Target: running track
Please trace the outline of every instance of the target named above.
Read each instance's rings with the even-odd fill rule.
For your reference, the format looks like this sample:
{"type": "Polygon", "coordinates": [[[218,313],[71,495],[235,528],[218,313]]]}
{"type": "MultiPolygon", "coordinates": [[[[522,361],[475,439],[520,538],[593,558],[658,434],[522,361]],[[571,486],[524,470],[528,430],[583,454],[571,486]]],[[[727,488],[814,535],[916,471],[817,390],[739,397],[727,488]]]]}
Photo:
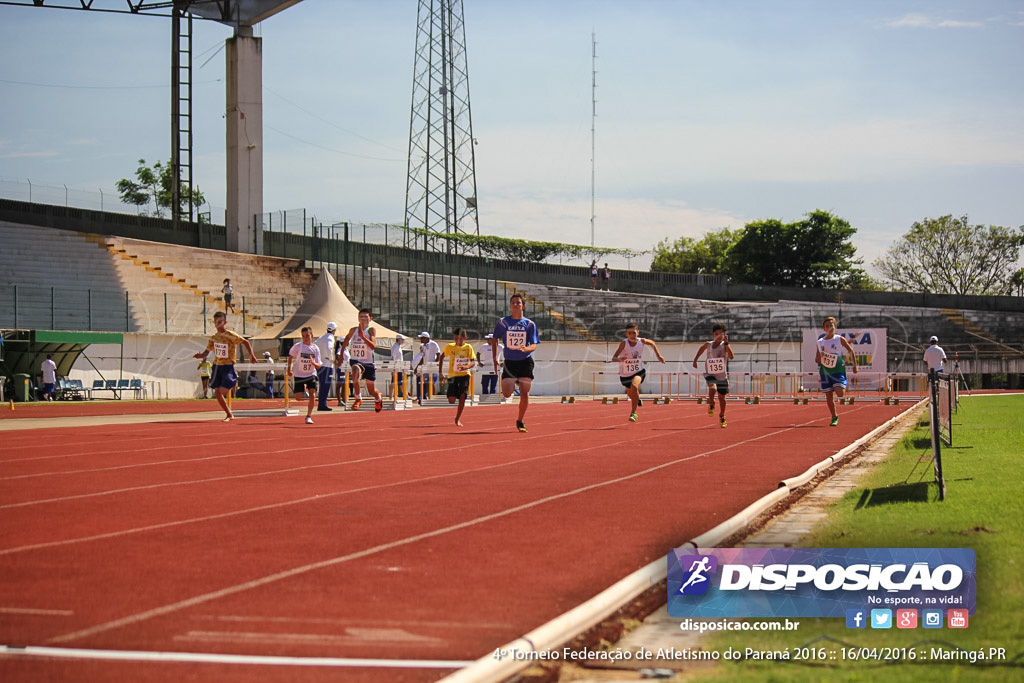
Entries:
{"type": "Polygon", "coordinates": [[[458,430],[451,409],[425,409],[381,413],[316,413],[312,427],[293,417],[239,419],[228,424],[185,416],[172,422],[45,428],[0,433],[0,644],[81,649],[281,656],[292,665],[314,657],[332,658],[328,666],[271,665],[257,658],[245,663],[119,662],[0,654],[0,680],[435,681],[564,612],[721,521],[909,407],[866,403],[840,407],[840,426],[830,429],[824,404],[730,404],[727,430],[693,402],[643,407],[639,424],[627,423],[628,408],[586,402],[573,405],[534,403],[527,417],[528,435],[514,432],[515,406],[469,407],[458,430]]]}

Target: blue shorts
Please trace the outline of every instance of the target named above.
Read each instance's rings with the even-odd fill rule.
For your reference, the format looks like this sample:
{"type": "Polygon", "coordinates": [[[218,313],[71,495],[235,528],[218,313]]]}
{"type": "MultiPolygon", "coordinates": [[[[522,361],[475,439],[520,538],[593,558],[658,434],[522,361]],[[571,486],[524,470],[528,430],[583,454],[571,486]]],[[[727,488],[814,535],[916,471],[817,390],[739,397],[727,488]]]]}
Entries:
{"type": "Polygon", "coordinates": [[[826,393],[831,392],[837,387],[841,388],[845,390],[847,387],[847,378],[845,373],[830,375],[824,373],[820,373],[821,390],[826,393]]]}
{"type": "Polygon", "coordinates": [[[237,386],[238,378],[233,365],[214,365],[209,386],[214,389],[221,388],[230,390],[237,386]]]}
{"type": "Polygon", "coordinates": [[[370,382],[376,382],[376,371],[374,363],[366,363],[358,361],[350,361],[350,366],[354,371],[358,365],[361,370],[361,379],[370,382]]]}

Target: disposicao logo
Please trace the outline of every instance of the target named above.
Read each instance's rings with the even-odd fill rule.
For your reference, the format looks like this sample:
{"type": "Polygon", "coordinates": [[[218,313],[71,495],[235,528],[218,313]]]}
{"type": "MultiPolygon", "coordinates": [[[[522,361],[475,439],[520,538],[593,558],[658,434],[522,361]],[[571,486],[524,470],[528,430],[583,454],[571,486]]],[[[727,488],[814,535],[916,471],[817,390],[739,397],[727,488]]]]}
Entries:
{"type": "Polygon", "coordinates": [[[691,555],[679,558],[680,564],[688,569],[684,572],[683,582],[678,591],[680,595],[702,595],[706,593],[711,584],[709,575],[716,572],[718,565],[718,559],[712,555],[691,555]]]}
{"type": "Polygon", "coordinates": [[[871,627],[892,629],[893,609],[958,608],[966,614],[973,612],[976,595],[975,556],[972,549],[843,549],[745,548],[705,549],[675,549],[668,554],[668,610],[672,617],[845,617],[852,628],[861,628],[849,622],[853,610],[872,615],[871,627]],[[874,612],[889,610],[888,626],[874,622],[874,612]]]}

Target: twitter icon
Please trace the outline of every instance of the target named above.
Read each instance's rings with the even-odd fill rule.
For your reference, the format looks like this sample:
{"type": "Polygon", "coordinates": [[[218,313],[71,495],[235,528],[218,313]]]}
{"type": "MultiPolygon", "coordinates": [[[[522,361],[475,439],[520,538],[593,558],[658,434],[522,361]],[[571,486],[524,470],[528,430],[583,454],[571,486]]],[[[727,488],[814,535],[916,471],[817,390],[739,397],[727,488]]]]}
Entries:
{"type": "Polygon", "coordinates": [[[889,609],[871,609],[871,627],[875,629],[892,629],[892,611],[889,609]]]}

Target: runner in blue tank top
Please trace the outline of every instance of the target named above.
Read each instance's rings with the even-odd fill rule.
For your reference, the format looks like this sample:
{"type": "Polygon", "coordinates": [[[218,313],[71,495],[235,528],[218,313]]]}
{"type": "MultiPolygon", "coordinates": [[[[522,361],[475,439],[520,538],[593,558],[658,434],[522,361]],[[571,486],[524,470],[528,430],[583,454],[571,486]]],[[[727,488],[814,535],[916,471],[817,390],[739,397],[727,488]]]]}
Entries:
{"type": "Polygon", "coordinates": [[[520,390],[520,399],[516,426],[519,432],[527,432],[524,421],[529,402],[529,394],[533,379],[534,362],[532,355],[540,342],[536,324],[524,316],[525,302],[521,294],[513,294],[510,298],[510,306],[511,314],[499,320],[494,329],[492,338],[488,340],[492,348],[495,374],[497,371],[497,343],[504,343],[504,356],[505,362],[501,377],[501,390],[504,397],[509,398],[513,393],[517,384],[520,390]]]}

